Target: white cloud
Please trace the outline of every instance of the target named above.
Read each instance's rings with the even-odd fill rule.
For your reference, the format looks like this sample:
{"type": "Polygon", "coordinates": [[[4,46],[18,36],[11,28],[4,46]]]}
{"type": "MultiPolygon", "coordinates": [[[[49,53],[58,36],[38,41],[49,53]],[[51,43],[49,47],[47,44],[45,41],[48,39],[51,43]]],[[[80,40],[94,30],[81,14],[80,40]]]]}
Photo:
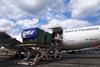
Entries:
{"type": "Polygon", "coordinates": [[[10,0],[10,2],[16,6],[17,6],[23,10],[24,10],[30,13],[34,14],[38,12],[41,12],[43,10],[48,9],[48,7],[54,10],[58,10],[63,8],[63,4],[61,3],[64,1],[60,0],[22,0],[18,1],[14,0],[10,0]]]}
{"type": "Polygon", "coordinates": [[[0,16],[9,18],[10,19],[17,19],[27,16],[32,15],[30,16],[36,17],[40,17],[38,18],[43,17],[45,17],[46,19],[46,17],[51,19],[52,18],[56,17],[59,18],[60,17],[61,19],[61,14],[64,12],[65,8],[65,7],[62,0],[18,0],[20,1],[14,0],[1,0],[0,3],[0,16]],[[56,14],[58,15],[55,15],[56,14]]]}
{"type": "Polygon", "coordinates": [[[0,17],[11,19],[17,19],[23,17],[21,16],[25,16],[25,12],[21,10],[21,9],[14,5],[8,2],[10,1],[7,0],[1,0],[0,3],[0,17]]]}
{"type": "Polygon", "coordinates": [[[20,30],[15,23],[6,19],[0,19],[0,30],[5,31],[6,31],[7,35],[8,33],[9,35],[14,37],[20,40],[21,41],[22,41],[20,37],[21,37],[20,34],[20,30]]]}
{"type": "Polygon", "coordinates": [[[17,6],[23,10],[28,11],[30,13],[36,12],[35,13],[38,11],[39,11],[44,7],[46,6],[43,6],[47,3],[44,3],[48,1],[44,0],[19,0],[21,1],[14,0],[10,0],[10,2],[16,6],[17,6]]]}
{"type": "Polygon", "coordinates": [[[92,15],[97,16],[99,15],[100,17],[100,0],[71,0],[69,4],[69,5],[72,15],[73,18],[77,18],[89,16],[94,16],[92,15]]]}
{"type": "Polygon", "coordinates": [[[25,19],[19,20],[15,23],[20,26],[24,29],[27,28],[31,28],[36,27],[36,23],[37,24],[39,20],[35,18],[34,19],[30,20],[32,19],[25,19]]]}
{"type": "Polygon", "coordinates": [[[0,19],[0,29],[3,30],[8,31],[12,29],[16,28],[16,26],[13,22],[6,19],[0,19]]]}
{"type": "Polygon", "coordinates": [[[66,8],[66,7],[63,2],[63,0],[48,0],[48,2],[46,6],[46,8],[45,8],[37,14],[38,16],[43,17],[49,20],[51,20],[55,18],[58,19],[64,19],[64,17],[63,13],[65,12],[66,8]]]}
{"type": "Polygon", "coordinates": [[[41,28],[49,32],[51,32],[50,29],[47,28],[58,27],[62,27],[63,29],[67,29],[71,28],[69,29],[74,28],[83,27],[92,25],[90,22],[81,20],[73,19],[68,19],[63,21],[55,19],[53,19],[53,20],[48,23],[49,24],[43,25],[42,24],[41,28]]]}

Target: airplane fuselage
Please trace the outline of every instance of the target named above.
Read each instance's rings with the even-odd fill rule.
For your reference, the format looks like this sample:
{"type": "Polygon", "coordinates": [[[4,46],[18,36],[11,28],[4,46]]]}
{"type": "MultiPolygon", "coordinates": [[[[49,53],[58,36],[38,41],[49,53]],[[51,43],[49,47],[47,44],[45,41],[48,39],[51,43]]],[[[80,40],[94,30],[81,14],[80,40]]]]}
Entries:
{"type": "Polygon", "coordinates": [[[94,46],[100,45],[100,25],[96,26],[93,26],[80,28],[70,29],[68,29],[63,31],[63,41],[62,39],[63,42],[62,47],[67,50],[67,49],[70,50],[77,49],[86,48],[94,46]]]}

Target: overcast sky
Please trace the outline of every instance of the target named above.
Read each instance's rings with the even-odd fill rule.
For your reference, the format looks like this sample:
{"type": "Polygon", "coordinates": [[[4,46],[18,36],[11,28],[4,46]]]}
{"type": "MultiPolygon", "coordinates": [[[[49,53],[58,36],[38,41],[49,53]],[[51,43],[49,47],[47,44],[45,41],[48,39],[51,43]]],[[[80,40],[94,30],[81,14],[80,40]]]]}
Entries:
{"type": "Polygon", "coordinates": [[[64,28],[62,29],[74,28],[90,26],[99,25],[100,23],[100,0],[0,0],[0,30],[4,30],[10,35],[17,38],[19,40],[21,40],[21,33],[23,29],[31,28],[35,27],[39,27],[45,30],[46,31],[50,31],[47,29],[51,27],[60,26],[64,28]]]}

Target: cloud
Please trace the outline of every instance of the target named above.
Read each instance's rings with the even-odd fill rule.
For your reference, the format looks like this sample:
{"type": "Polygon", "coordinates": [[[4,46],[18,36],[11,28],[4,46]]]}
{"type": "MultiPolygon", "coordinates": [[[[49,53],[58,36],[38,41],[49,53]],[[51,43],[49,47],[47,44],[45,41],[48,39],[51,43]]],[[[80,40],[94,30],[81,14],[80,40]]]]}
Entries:
{"type": "Polygon", "coordinates": [[[44,3],[48,1],[44,0],[22,0],[18,1],[14,0],[10,0],[10,2],[16,6],[17,6],[23,10],[27,11],[27,12],[31,13],[35,12],[35,13],[39,11],[44,7],[45,7],[46,3],[44,3]]]}
{"type": "Polygon", "coordinates": [[[100,0],[71,0],[68,7],[69,7],[69,9],[71,12],[73,18],[83,18],[89,16],[100,16],[100,0]]]}
{"type": "Polygon", "coordinates": [[[16,6],[12,4],[7,0],[1,0],[0,3],[0,17],[4,18],[13,19],[18,19],[22,17],[23,16],[25,16],[25,12],[21,10],[21,9],[16,6]]]}
{"type": "MultiPolygon", "coordinates": [[[[11,36],[15,36],[19,35],[21,29],[18,27],[17,26],[15,23],[9,20],[5,19],[0,19],[0,30],[7,31],[5,32],[11,36]]],[[[15,37],[18,38],[20,37],[15,37]]]]}
{"type": "Polygon", "coordinates": [[[74,28],[83,27],[92,25],[90,22],[76,19],[69,19],[61,21],[61,20],[60,20],[55,19],[51,20],[48,24],[44,25],[41,26],[41,28],[49,32],[51,32],[51,30],[47,28],[60,27],[62,27],[63,29],[67,29],[71,28],[69,29],[74,28]]]}
{"type": "Polygon", "coordinates": [[[26,12],[34,14],[42,11],[43,10],[50,8],[51,10],[51,8],[55,10],[60,10],[56,8],[62,8],[60,9],[64,8],[61,6],[63,5],[62,2],[64,1],[58,0],[22,0],[18,1],[14,0],[10,0],[11,3],[25,11],[28,11],[26,12]]]}
{"type": "Polygon", "coordinates": [[[0,28],[1,30],[10,31],[12,29],[16,28],[16,26],[13,22],[6,19],[0,19],[0,28]]]}
{"type": "Polygon", "coordinates": [[[17,21],[17,22],[15,23],[21,27],[23,28],[21,29],[30,28],[37,27],[37,24],[39,20],[35,18],[34,19],[30,20],[32,19],[22,19],[17,21]]]}
{"type": "Polygon", "coordinates": [[[35,17],[40,17],[38,18],[43,17],[44,17],[48,19],[55,18],[53,17],[59,18],[60,16],[60,19],[62,15],[63,16],[62,12],[63,13],[65,9],[65,7],[62,0],[18,0],[20,1],[14,0],[1,0],[0,3],[0,16],[4,17],[3,18],[7,17],[5,18],[12,19],[17,19],[17,20],[26,16],[30,16],[28,15],[35,17]]]}

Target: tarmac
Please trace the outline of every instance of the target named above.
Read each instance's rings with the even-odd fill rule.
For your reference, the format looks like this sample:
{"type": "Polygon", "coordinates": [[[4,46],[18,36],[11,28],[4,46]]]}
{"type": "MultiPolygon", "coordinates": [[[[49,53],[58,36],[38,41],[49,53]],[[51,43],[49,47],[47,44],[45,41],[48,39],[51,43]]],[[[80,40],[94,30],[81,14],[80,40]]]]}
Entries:
{"type": "Polygon", "coordinates": [[[43,61],[39,64],[30,66],[28,65],[19,65],[14,63],[14,61],[10,60],[12,61],[5,61],[0,63],[0,67],[100,67],[100,54],[94,54],[96,53],[92,54],[71,54],[63,53],[63,58],[59,60],[51,61],[52,62],[44,61],[46,62],[43,61]]]}

